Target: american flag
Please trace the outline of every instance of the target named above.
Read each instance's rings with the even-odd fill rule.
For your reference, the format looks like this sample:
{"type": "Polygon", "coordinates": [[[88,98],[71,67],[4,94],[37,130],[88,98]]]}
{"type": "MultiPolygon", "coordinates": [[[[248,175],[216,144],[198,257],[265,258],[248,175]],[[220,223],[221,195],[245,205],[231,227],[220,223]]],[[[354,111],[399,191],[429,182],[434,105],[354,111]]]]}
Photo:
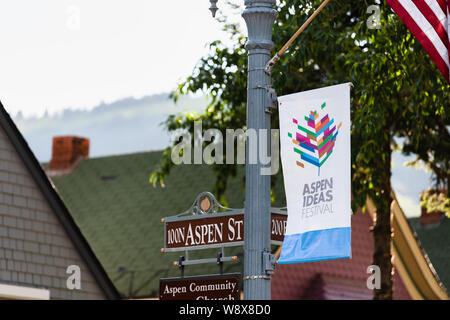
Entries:
{"type": "Polygon", "coordinates": [[[449,36],[450,26],[450,0],[386,0],[387,2],[425,49],[438,68],[443,73],[445,79],[450,83],[450,61],[449,57],[450,47],[450,40],[449,36]]]}

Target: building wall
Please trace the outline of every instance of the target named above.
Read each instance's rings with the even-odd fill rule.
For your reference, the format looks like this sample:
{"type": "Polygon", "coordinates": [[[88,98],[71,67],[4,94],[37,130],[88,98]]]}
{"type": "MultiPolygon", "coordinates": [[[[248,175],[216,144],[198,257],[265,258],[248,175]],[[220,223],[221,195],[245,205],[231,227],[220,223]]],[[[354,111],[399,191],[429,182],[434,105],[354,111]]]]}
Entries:
{"type": "MultiPolygon", "coordinates": [[[[352,233],[351,231],[352,255],[351,259],[342,259],[294,264],[278,264],[272,280],[272,299],[284,299],[288,300],[303,299],[356,299],[361,300],[372,299],[373,291],[367,288],[367,280],[370,275],[367,271],[368,266],[372,265],[374,247],[372,234],[369,230],[373,223],[369,212],[363,213],[359,210],[351,218],[352,233]]],[[[393,285],[393,299],[398,300],[410,300],[411,298],[397,270],[394,268],[393,285]]]]}
{"type": "Polygon", "coordinates": [[[60,223],[56,215],[49,206],[46,200],[12,145],[2,128],[0,128],[0,283],[42,288],[50,290],[50,299],[105,299],[104,295],[60,223]],[[66,282],[69,276],[66,272],[69,265],[78,265],[81,270],[81,289],[68,290],[66,282]]]}

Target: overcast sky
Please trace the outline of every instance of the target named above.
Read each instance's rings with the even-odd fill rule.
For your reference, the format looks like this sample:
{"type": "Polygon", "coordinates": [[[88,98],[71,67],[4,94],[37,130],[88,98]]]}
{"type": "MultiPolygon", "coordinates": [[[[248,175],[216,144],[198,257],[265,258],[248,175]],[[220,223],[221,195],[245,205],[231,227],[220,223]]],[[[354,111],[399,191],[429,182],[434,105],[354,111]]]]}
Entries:
{"type": "MultiPolygon", "coordinates": [[[[0,98],[7,110],[13,114],[20,110],[26,115],[43,113],[46,109],[52,112],[68,107],[87,108],[95,106],[102,101],[109,102],[128,96],[138,97],[155,93],[167,92],[173,89],[180,79],[190,74],[199,58],[207,52],[205,45],[213,40],[220,39],[226,40],[218,22],[213,19],[209,10],[210,0],[127,0],[13,0],[0,2],[0,98]]],[[[227,11],[226,14],[236,14],[235,19],[242,19],[240,15],[227,11]]],[[[224,1],[218,3],[223,7],[224,1]]]]}
{"type": "MultiPolygon", "coordinates": [[[[47,110],[52,113],[67,107],[90,108],[102,102],[111,102],[118,99],[131,96],[138,97],[173,90],[179,81],[191,73],[197,61],[207,52],[206,44],[217,39],[227,41],[226,35],[221,31],[219,23],[211,17],[208,0],[10,0],[0,2],[0,99],[7,110],[14,116],[19,110],[26,115],[41,115],[47,110]]],[[[427,173],[403,167],[404,158],[397,153],[395,157],[393,184],[400,202],[409,216],[419,215],[418,194],[427,186],[427,173]],[[412,180],[415,188],[407,187],[412,180]]],[[[225,10],[224,14],[236,21],[242,21],[239,13],[225,10]]],[[[225,1],[217,3],[223,9],[225,1]]],[[[236,0],[238,4],[244,1],[236,0]]]]}

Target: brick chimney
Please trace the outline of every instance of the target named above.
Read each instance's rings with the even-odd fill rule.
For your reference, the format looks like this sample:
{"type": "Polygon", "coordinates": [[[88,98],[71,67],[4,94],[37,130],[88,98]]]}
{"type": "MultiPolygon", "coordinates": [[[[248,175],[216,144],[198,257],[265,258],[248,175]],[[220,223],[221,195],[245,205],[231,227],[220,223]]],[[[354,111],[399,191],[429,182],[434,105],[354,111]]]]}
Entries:
{"type": "Polygon", "coordinates": [[[445,218],[444,212],[439,211],[435,211],[427,213],[427,208],[422,206],[421,210],[420,223],[422,227],[427,228],[431,228],[439,226],[444,218],[445,218]]]}
{"type": "Polygon", "coordinates": [[[53,138],[52,155],[49,167],[50,170],[63,170],[67,169],[71,170],[83,159],[89,157],[89,150],[90,140],[86,138],[79,137],[73,136],[59,136],[53,138]]]}

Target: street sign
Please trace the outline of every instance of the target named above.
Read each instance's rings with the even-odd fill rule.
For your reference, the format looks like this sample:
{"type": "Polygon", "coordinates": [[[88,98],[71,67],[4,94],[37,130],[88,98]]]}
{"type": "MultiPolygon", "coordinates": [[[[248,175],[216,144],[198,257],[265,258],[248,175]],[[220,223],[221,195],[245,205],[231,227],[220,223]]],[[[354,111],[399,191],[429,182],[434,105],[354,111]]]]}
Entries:
{"type": "Polygon", "coordinates": [[[241,274],[225,274],[223,275],[216,275],[198,276],[179,278],[172,278],[160,279],[160,299],[163,300],[240,300],[241,290],[241,274]]]}
{"type": "Polygon", "coordinates": [[[286,210],[272,208],[271,211],[271,243],[277,245],[282,245],[284,237],[286,231],[287,221],[287,214],[286,210]]]}
{"type": "MultiPolygon", "coordinates": [[[[205,192],[198,196],[191,209],[179,215],[162,219],[164,226],[164,245],[163,252],[176,251],[235,246],[240,246],[244,244],[244,213],[243,209],[231,209],[220,206],[212,194],[205,192]]],[[[277,245],[282,244],[286,228],[287,218],[287,213],[284,209],[272,208],[271,219],[271,243],[277,245]]]]}
{"type": "Polygon", "coordinates": [[[196,249],[235,245],[242,245],[244,236],[244,216],[242,212],[241,214],[221,214],[207,215],[209,217],[195,216],[180,220],[174,221],[165,221],[165,248],[167,251],[179,249],[184,250],[185,248],[196,249]]]}

